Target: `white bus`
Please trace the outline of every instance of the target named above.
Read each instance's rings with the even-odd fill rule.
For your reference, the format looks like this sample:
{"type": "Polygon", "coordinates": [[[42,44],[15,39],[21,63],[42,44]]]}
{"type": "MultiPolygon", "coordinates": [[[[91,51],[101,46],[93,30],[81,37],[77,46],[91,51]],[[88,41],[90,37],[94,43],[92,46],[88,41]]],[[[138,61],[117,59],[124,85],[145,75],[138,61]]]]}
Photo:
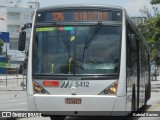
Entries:
{"type": "Polygon", "coordinates": [[[52,120],[59,119],[57,120],[64,119],[65,116],[113,116],[125,116],[134,111],[136,111],[146,104],[150,97],[151,87],[150,78],[149,55],[149,48],[144,38],[135,26],[124,9],[120,7],[99,5],[72,5],[68,6],[52,6],[54,7],[41,8],[35,11],[35,15],[32,23],[25,24],[20,34],[19,43],[19,50],[24,50],[26,32],[25,34],[24,29],[32,27],[29,49],[28,63],[27,82],[27,88],[28,110],[33,111],[44,112],[44,115],[50,115],[52,120]]]}

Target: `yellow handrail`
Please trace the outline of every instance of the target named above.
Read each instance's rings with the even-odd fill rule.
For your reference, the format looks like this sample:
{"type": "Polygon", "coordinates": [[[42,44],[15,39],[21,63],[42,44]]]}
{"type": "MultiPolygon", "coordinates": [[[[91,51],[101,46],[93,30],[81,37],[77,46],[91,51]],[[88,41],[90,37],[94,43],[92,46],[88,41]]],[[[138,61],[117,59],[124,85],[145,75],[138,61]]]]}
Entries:
{"type": "Polygon", "coordinates": [[[51,64],[51,73],[54,73],[54,64],[51,64]]]}
{"type": "Polygon", "coordinates": [[[71,66],[72,58],[70,58],[69,61],[69,73],[71,73],[71,66]]]}

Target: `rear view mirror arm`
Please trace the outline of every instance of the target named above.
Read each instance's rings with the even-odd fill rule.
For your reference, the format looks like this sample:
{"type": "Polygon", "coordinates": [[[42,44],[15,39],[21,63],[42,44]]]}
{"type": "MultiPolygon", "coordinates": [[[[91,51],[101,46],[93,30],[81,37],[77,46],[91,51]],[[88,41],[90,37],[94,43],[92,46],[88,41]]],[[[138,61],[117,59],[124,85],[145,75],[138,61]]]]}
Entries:
{"type": "Polygon", "coordinates": [[[21,29],[22,31],[28,28],[31,28],[32,27],[32,23],[28,23],[24,24],[24,25],[21,29]]]}

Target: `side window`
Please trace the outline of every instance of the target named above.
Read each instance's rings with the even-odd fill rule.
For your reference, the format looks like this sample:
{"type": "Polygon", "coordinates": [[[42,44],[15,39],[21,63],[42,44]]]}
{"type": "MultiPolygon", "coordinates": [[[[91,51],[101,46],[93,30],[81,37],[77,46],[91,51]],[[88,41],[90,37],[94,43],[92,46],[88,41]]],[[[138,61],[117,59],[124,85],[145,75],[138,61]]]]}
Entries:
{"type": "Polygon", "coordinates": [[[128,67],[131,67],[135,64],[136,60],[136,55],[137,47],[136,38],[135,34],[134,34],[129,31],[127,33],[127,55],[128,61],[127,59],[128,63],[128,67]]]}
{"type": "Polygon", "coordinates": [[[137,72],[137,51],[138,53],[137,48],[137,38],[135,34],[134,33],[134,32],[130,26],[128,24],[127,31],[127,37],[126,35],[127,39],[127,67],[130,71],[130,75],[132,76],[136,76],[137,72]]]}

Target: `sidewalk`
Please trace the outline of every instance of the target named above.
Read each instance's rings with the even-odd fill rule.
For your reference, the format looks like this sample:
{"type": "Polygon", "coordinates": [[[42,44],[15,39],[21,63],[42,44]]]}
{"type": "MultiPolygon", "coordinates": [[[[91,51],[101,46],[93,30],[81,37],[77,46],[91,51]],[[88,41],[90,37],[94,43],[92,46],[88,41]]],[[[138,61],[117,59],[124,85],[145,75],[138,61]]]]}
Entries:
{"type": "Polygon", "coordinates": [[[156,81],[154,80],[151,81],[151,91],[154,92],[160,92],[160,76],[158,76],[156,81]]]}
{"type": "Polygon", "coordinates": [[[19,75],[13,74],[15,75],[6,75],[8,76],[4,75],[0,75],[0,91],[17,91],[24,90],[24,87],[21,85],[23,85],[23,81],[27,80],[25,78],[25,76],[18,74],[19,75]]]}
{"type": "MultiPolygon", "coordinates": [[[[151,91],[154,92],[160,92],[160,75],[159,73],[159,77],[158,75],[156,80],[155,81],[155,76],[153,80],[151,78],[151,91]]],[[[160,69],[157,71],[160,73],[160,69]]]]}

